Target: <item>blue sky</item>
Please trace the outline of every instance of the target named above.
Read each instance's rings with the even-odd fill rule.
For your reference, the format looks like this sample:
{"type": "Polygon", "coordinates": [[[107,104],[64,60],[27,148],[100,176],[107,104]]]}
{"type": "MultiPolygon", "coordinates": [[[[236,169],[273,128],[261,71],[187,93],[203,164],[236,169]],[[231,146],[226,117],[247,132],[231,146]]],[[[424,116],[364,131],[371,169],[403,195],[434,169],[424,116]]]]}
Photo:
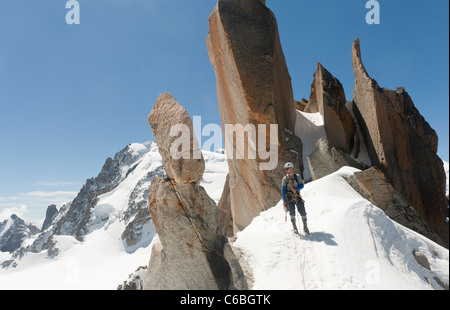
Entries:
{"type": "MultiPolygon", "coordinates": [[[[209,61],[205,40],[208,33],[208,18],[217,1],[212,0],[79,0],[81,11],[80,25],[66,25],[66,0],[0,0],[0,219],[13,211],[35,222],[44,217],[47,205],[72,199],[87,179],[97,175],[107,157],[111,157],[129,143],[154,140],[146,119],[160,93],[168,91],[193,115],[201,116],[203,125],[210,123],[220,124],[214,71],[209,61]]],[[[267,0],[267,4],[275,13],[296,99],[309,98],[310,88],[317,62],[321,62],[344,86],[348,100],[352,99],[354,81],[351,58],[351,47],[355,37],[360,37],[363,61],[369,73],[383,87],[394,89],[403,85],[411,96],[417,108],[439,135],[439,154],[443,160],[449,161],[449,2],[441,0],[420,1],[380,0],[381,24],[367,25],[365,0],[281,0],[267,0]]]]}

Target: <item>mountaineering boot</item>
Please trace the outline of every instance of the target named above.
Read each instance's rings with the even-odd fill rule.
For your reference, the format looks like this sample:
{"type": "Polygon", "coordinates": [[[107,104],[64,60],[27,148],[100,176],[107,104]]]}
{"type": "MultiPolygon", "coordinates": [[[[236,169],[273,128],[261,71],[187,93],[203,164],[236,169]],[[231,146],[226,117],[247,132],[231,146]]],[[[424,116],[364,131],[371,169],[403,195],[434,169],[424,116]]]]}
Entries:
{"type": "Polygon", "coordinates": [[[308,234],[310,233],[307,225],[307,220],[306,216],[302,216],[303,226],[304,231],[307,235],[308,234]]]}
{"type": "Polygon", "coordinates": [[[296,224],[295,217],[293,216],[291,216],[291,220],[293,227],[293,229],[294,233],[298,234],[298,230],[296,224]]]}

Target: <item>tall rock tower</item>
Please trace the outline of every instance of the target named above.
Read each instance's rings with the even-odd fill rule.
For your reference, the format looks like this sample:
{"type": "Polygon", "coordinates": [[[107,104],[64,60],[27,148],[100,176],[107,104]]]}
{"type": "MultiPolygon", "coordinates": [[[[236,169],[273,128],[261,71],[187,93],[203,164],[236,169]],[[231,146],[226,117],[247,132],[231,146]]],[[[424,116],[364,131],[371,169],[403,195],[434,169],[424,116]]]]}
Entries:
{"type": "Polygon", "coordinates": [[[234,232],[242,230],[261,212],[278,203],[281,198],[281,181],[284,173],[283,166],[287,161],[294,162],[299,173],[303,172],[301,140],[293,134],[296,120],[296,113],[290,76],[280,42],[277,23],[273,13],[265,6],[265,1],[257,0],[219,0],[209,20],[210,33],[207,38],[207,43],[210,60],[216,72],[218,100],[226,141],[232,136],[227,134],[226,125],[242,125],[247,136],[242,151],[259,146],[256,158],[248,155],[241,159],[231,154],[230,145],[235,151],[239,146],[238,137],[229,140],[227,151],[229,170],[229,200],[233,222],[234,232]],[[261,165],[268,160],[261,153],[276,148],[276,163],[269,169],[261,169],[261,165]],[[274,138],[269,132],[270,125],[276,125],[278,129],[274,138]],[[251,136],[257,136],[259,141],[250,140],[251,136]],[[267,139],[262,141],[261,136],[267,139]]]}

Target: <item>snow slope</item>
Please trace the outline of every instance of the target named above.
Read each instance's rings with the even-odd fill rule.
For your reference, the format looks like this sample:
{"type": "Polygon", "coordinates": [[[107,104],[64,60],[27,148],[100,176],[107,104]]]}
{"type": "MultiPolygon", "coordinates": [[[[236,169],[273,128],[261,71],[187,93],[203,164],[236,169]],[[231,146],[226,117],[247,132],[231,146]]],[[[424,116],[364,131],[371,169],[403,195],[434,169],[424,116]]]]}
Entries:
{"type": "Polygon", "coordinates": [[[54,290],[91,289],[116,289],[117,285],[121,283],[139,266],[147,264],[151,247],[141,248],[131,255],[124,250],[120,235],[122,231],[119,223],[115,223],[106,230],[98,230],[88,235],[83,243],[70,236],[57,236],[57,246],[61,251],[56,259],[46,259],[46,253],[28,253],[19,263],[16,269],[0,270],[0,289],[54,290]]]}
{"type": "MultiPolygon", "coordinates": [[[[379,209],[356,193],[342,176],[354,173],[354,168],[344,167],[338,172],[308,184],[302,192],[308,214],[308,224],[311,234],[300,238],[292,233],[292,226],[289,219],[285,223],[285,215],[281,203],[258,216],[246,229],[239,233],[235,245],[242,250],[254,272],[254,289],[385,289],[441,289],[434,279],[436,276],[448,284],[449,274],[449,251],[418,234],[392,221],[379,209]],[[427,257],[431,266],[431,272],[419,265],[413,257],[413,251],[419,251],[427,257]],[[431,286],[425,278],[431,281],[431,286]]],[[[298,216],[297,223],[301,223],[298,216]]]]}

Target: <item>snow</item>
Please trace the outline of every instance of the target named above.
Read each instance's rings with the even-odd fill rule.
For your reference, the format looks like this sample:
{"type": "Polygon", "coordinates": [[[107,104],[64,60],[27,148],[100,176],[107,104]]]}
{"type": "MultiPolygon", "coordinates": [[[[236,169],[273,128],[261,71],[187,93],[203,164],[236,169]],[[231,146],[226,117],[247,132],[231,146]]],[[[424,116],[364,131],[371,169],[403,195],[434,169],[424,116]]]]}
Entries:
{"type": "MultiPolygon", "coordinates": [[[[6,220],[6,221],[2,227],[0,224],[0,237],[1,237],[3,233],[9,230],[14,222],[14,220],[9,217],[6,220]]],[[[1,220],[0,223],[2,223],[1,220]]]]}
{"type": "Polygon", "coordinates": [[[302,154],[304,170],[303,175],[305,180],[311,179],[311,174],[308,163],[307,159],[313,150],[317,141],[321,138],[326,138],[326,133],[324,127],[323,117],[319,112],[315,113],[308,113],[297,110],[297,116],[295,128],[295,135],[301,139],[303,145],[302,154]]]}
{"type": "MultiPolygon", "coordinates": [[[[143,179],[149,171],[154,171],[157,167],[162,165],[162,159],[155,144],[144,143],[146,144],[132,143],[129,147],[132,154],[141,156],[137,163],[136,168],[130,173],[126,177],[115,189],[100,196],[99,195],[99,200],[92,212],[91,219],[91,231],[100,228],[107,229],[110,224],[114,223],[119,219],[122,212],[127,209],[129,202],[129,198],[132,192],[137,186],[139,181],[143,179]],[[103,223],[107,220],[106,224],[103,223]]],[[[126,174],[130,167],[125,165],[122,169],[124,174],[126,174]]],[[[148,182],[148,187],[151,185],[148,182]]]]}
{"type": "Polygon", "coordinates": [[[218,204],[222,194],[228,172],[228,166],[225,155],[222,153],[203,151],[203,155],[205,160],[205,171],[203,176],[203,180],[199,184],[204,187],[209,196],[218,204]]]}
{"type": "MultiPolygon", "coordinates": [[[[238,234],[235,245],[241,249],[254,272],[254,290],[279,289],[295,290],[315,289],[441,289],[432,277],[437,276],[447,284],[449,277],[449,251],[418,234],[390,220],[385,213],[356,193],[343,177],[354,172],[354,168],[344,167],[340,171],[306,185],[302,193],[305,200],[308,214],[308,224],[311,234],[300,238],[292,233],[292,226],[289,219],[285,223],[285,214],[281,203],[256,217],[248,227],[238,234]],[[413,256],[413,251],[419,251],[427,257],[431,265],[432,273],[417,264],[413,256]],[[429,285],[425,277],[431,281],[433,286],[429,285]]],[[[302,225],[297,215],[297,224],[302,225]]]]}
{"type": "Polygon", "coordinates": [[[140,143],[133,143],[129,145],[129,149],[133,151],[134,155],[143,155],[149,152],[151,146],[152,146],[151,142],[147,142],[142,144],[140,143]]]}
{"type": "MultiPolygon", "coordinates": [[[[318,140],[322,138],[327,138],[326,132],[324,126],[323,116],[319,112],[315,113],[308,113],[297,110],[297,116],[295,128],[295,135],[299,137],[302,141],[303,147],[302,154],[304,170],[304,179],[308,181],[312,178],[308,162],[308,157],[312,152],[318,140]]],[[[355,122],[359,135],[360,151],[356,160],[365,166],[370,167],[371,163],[365,144],[364,140],[356,119],[355,122]]],[[[346,106],[354,120],[355,118],[351,104],[353,102],[347,102],[346,106]]]]}
{"type": "Polygon", "coordinates": [[[148,264],[150,247],[138,249],[132,256],[123,249],[123,245],[120,235],[123,230],[121,223],[117,221],[106,230],[98,230],[87,236],[85,242],[79,242],[70,236],[57,236],[57,246],[61,251],[55,260],[46,259],[46,253],[42,252],[38,254],[28,253],[20,262],[17,268],[0,271],[0,289],[42,289],[46,290],[77,289],[106,289],[114,290],[139,266],[148,264]]]}
{"type": "MultiPolygon", "coordinates": [[[[152,247],[155,242],[160,242],[152,223],[143,228],[143,240],[153,240],[149,242],[139,242],[128,249],[124,244],[121,237],[126,225],[121,219],[121,215],[129,206],[130,195],[149,171],[153,171],[162,165],[162,160],[155,143],[143,143],[145,144],[134,143],[129,146],[131,155],[139,157],[136,161],[137,166],[120,183],[114,190],[99,196],[99,200],[92,212],[89,224],[90,232],[81,243],[71,236],[54,236],[59,253],[55,259],[48,259],[46,251],[39,253],[27,253],[18,263],[16,268],[0,269],[0,289],[55,289],[59,290],[86,289],[101,289],[114,290],[128,278],[138,267],[147,265],[149,261],[152,247]]],[[[202,185],[210,196],[217,202],[220,198],[228,171],[225,154],[203,151],[206,167],[202,185]]],[[[0,252],[0,262],[11,259],[9,253],[0,252]]],[[[124,163],[122,169],[124,176],[130,168],[124,163]]],[[[140,185],[144,188],[150,188],[150,182],[140,185]]]]}
{"type": "MultiPolygon", "coordinates": [[[[300,290],[309,289],[441,289],[433,277],[438,277],[448,285],[449,273],[449,251],[418,234],[392,221],[379,209],[356,193],[343,177],[353,173],[357,169],[345,167],[335,173],[307,184],[302,192],[306,205],[310,235],[301,237],[294,235],[289,218],[285,223],[285,215],[281,202],[254,219],[248,227],[238,234],[234,245],[240,248],[254,272],[254,290],[277,289],[300,290]],[[431,271],[423,268],[414,260],[413,251],[419,251],[427,257],[431,266],[431,271]]],[[[131,249],[125,247],[121,237],[126,225],[121,219],[121,214],[127,207],[132,191],[147,173],[161,165],[161,158],[154,144],[131,144],[130,149],[134,155],[140,156],[135,169],[113,190],[100,196],[90,223],[90,232],[81,243],[71,236],[56,236],[54,241],[60,252],[55,259],[48,259],[46,251],[39,253],[27,253],[18,263],[16,268],[0,269],[0,289],[114,289],[139,267],[148,264],[153,244],[160,242],[152,224],[143,231],[150,242],[139,243],[131,249]]],[[[216,203],[220,198],[228,170],[228,166],[224,154],[204,151],[206,167],[202,185],[216,203]]],[[[324,134],[321,118],[313,114],[307,115],[299,112],[298,118],[308,121],[297,122],[296,133],[300,138],[306,129],[311,139],[304,139],[304,154],[311,151],[317,139],[324,134]]],[[[0,252],[0,261],[7,260],[11,254],[0,252]]],[[[298,215],[297,223],[301,228],[301,222],[298,215]]],[[[448,162],[446,171],[448,180],[448,162]]],[[[142,186],[151,186],[149,182],[142,186]]]]}

